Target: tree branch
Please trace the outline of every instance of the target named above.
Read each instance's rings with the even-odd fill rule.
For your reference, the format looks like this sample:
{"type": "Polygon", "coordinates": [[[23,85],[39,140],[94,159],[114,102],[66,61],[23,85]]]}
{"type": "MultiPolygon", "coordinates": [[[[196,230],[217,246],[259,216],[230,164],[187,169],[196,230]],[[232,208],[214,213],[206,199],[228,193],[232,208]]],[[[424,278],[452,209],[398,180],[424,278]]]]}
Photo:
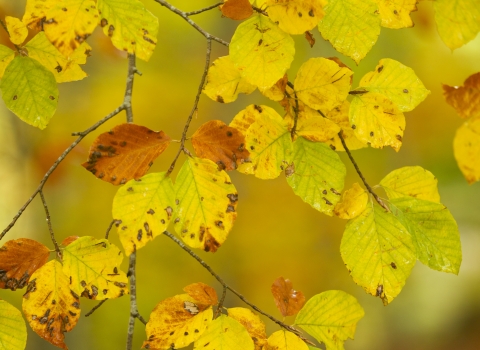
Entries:
{"type": "Polygon", "coordinates": [[[108,227],[105,235],[105,239],[107,239],[108,241],[110,231],[113,226],[117,221],[116,219],[113,219],[109,225],[109,227],[108,227]]]}
{"type": "Polygon", "coordinates": [[[213,9],[218,7],[219,6],[225,4],[222,2],[220,2],[215,4],[199,10],[189,12],[185,12],[185,15],[188,16],[196,15],[213,9]]]}
{"type": "Polygon", "coordinates": [[[43,191],[39,191],[39,192],[44,208],[45,211],[47,224],[50,232],[51,239],[54,245],[57,256],[62,261],[63,257],[58,244],[55,237],[52,226],[51,221],[51,220],[47,204],[43,194],[43,191]]]}
{"type": "Polygon", "coordinates": [[[130,256],[129,259],[129,267],[127,275],[130,279],[130,315],[129,320],[127,337],[126,350],[131,350],[133,345],[133,336],[134,332],[135,320],[137,318],[145,325],[147,323],[143,317],[139,314],[137,305],[136,290],[136,269],[135,271],[136,263],[136,249],[130,256]]]}
{"type": "Polygon", "coordinates": [[[132,104],[131,104],[133,88],[134,81],[134,77],[135,73],[139,73],[136,67],[135,54],[129,54],[128,57],[129,64],[128,65],[128,73],[126,81],[126,88],[124,98],[124,104],[127,117],[127,123],[133,123],[133,119],[132,104]]]}

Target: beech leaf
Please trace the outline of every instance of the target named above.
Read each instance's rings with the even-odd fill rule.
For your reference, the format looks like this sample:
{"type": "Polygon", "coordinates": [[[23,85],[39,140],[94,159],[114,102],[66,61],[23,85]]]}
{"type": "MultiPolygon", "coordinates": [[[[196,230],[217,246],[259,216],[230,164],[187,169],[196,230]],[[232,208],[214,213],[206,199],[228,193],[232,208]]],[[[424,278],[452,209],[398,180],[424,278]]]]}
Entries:
{"type": "Polygon", "coordinates": [[[224,4],[220,6],[221,11],[224,16],[231,19],[236,20],[243,20],[249,18],[253,13],[253,9],[251,4],[249,0],[225,0],[224,4]]]}
{"type": "Polygon", "coordinates": [[[265,347],[263,348],[266,350],[308,350],[308,345],[296,335],[290,332],[284,330],[280,330],[271,334],[265,347]]]}
{"type": "Polygon", "coordinates": [[[351,188],[345,191],[342,195],[341,201],[337,203],[334,209],[334,212],[336,216],[342,219],[352,219],[356,217],[362,213],[366,209],[368,202],[369,197],[367,191],[360,187],[359,183],[354,183],[351,188]]]}
{"type": "Polygon", "coordinates": [[[199,303],[205,305],[212,306],[218,304],[218,298],[215,289],[203,283],[199,282],[199,283],[190,284],[183,289],[189,296],[193,298],[199,303]]]}
{"type": "Polygon", "coordinates": [[[24,350],[26,346],[27,336],[27,331],[25,322],[20,311],[16,308],[4,300],[0,300],[0,350],[24,350]]]}
{"type": "Polygon", "coordinates": [[[466,121],[457,131],[454,140],[454,146],[453,144],[455,158],[461,171],[469,184],[473,183],[480,180],[480,117],[476,117],[466,121]]]}
{"type": "Polygon", "coordinates": [[[56,0],[26,0],[26,7],[24,15],[22,21],[30,28],[38,31],[42,31],[43,24],[48,10],[59,2],[56,0]]]}
{"type": "Polygon", "coordinates": [[[480,117],[480,72],[471,75],[465,80],[464,85],[459,87],[457,86],[452,87],[444,84],[442,85],[443,89],[443,93],[447,103],[453,107],[461,118],[465,118],[480,117]]]}
{"type": "Polygon", "coordinates": [[[240,350],[254,350],[254,344],[249,334],[244,326],[233,318],[224,315],[220,315],[208,325],[206,330],[199,339],[195,341],[194,349],[217,350],[217,349],[240,350]]]}
{"type": "Polygon", "coordinates": [[[228,308],[228,316],[234,319],[244,326],[249,334],[254,343],[255,350],[261,350],[267,341],[266,328],[260,317],[248,309],[239,307],[234,308],[228,308]]]}
{"type": "Polygon", "coordinates": [[[4,73],[5,69],[12,60],[13,60],[15,56],[15,52],[9,48],[3,45],[0,45],[0,79],[2,78],[4,73]]]}
{"type": "Polygon", "coordinates": [[[416,4],[418,0],[374,0],[377,2],[382,26],[387,28],[398,29],[402,28],[413,27],[414,24],[410,16],[410,13],[417,10],[416,4]]]}
{"type": "Polygon", "coordinates": [[[277,102],[282,101],[285,97],[285,92],[288,81],[288,78],[286,73],[282,78],[278,80],[275,84],[268,88],[262,88],[258,90],[266,97],[272,100],[277,102]]]}
{"type": "Polygon", "coordinates": [[[285,280],[283,277],[278,277],[274,282],[271,287],[271,291],[273,295],[275,303],[277,308],[284,317],[289,316],[295,315],[302,308],[305,303],[305,296],[301,291],[297,291],[293,289],[293,283],[288,279],[285,280]]]}
{"type": "Polygon", "coordinates": [[[260,115],[267,115],[274,119],[276,119],[279,115],[275,110],[270,107],[262,105],[249,105],[235,116],[229,125],[229,126],[234,128],[241,132],[244,135],[246,135],[249,128],[256,120],[260,115]]]}
{"type": "Polygon", "coordinates": [[[19,19],[14,17],[9,16],[5,16],[5,23],[7,27],[9,35],[10,35],[10,39],[13,44],[20,45],[23,43],[26,38],[28,34],[28,30],[25,24],[19,19]]]}

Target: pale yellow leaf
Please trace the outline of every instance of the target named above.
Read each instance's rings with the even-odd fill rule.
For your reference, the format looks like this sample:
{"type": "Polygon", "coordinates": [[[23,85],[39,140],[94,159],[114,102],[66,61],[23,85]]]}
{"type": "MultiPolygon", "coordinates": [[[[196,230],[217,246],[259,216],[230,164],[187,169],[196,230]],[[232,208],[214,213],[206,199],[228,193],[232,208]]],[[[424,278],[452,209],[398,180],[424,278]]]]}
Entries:
{"type": "Polygon", "coordinates": [[[234,308],[228,308],[228,316],[236,320],[244,326],[250,335],[254,343],[255,350],[261,350],[267,341],[266,331],[265,324],[261,321],[260,317],[248,309],[239,307],[234,308]]]}
{"type": "Polygon", "coordinates": [[[369,199],[368,194],[358,183],[354,183],[351,188],[345,191],[342,195],[341,203],[340,201],[335,207],[334,212],[336,216],[342,219],[352,219],[356,217],[362,213],[366,208],[369,199]]]}
{"type": "Polygon", "coordinates": [[[264,349],[265,350],[308,350],[307,345],[296,335],[290,332],[284,330],[280,330],[275,332],[268,338],[268,342],[264,349]]]}
{"type": "Polygon", "coordinates": [[[14,17],[6,16],[5,18],[5,22],[9,33],[11,42],[17,45],[19,45],[23,43],[26,38],[28,34],[28,30],[25,24],[19,19],[14,17]]]}
{"type": "Polygon", "coordinates": [[[459,167],[469,184],[473,183],[480,180],[480,117],[478,118],[473,118],[466,121],[457,131],[454,140],[454,154],[459,167]]]}

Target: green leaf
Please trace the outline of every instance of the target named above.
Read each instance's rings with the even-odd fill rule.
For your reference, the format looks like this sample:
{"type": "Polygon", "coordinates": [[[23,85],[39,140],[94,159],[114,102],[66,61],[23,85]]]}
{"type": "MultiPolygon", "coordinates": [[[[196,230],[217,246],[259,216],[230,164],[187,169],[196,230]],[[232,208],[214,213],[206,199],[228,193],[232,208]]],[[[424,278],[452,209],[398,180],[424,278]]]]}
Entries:
{"type": "Polygon", "coordinates": [[[173,184],[170,177],[164,172],[160,173],[154,173],[143,176],[140,181],[132,180],[128,182],[118,190],[113,200],[112,215],[116,221],[117,231],[127,256],[144,246],[167,229],[171,217],[173,213],[175,194],[173,184]]]}
{"type": "Polygon", "coordinates": [[[17,56],[7,67],[0,83],[0,88],[5,105],[21,119],[27,123],[41,129],[44,129],[55,112],[58,101],[58,89],[53,74],[49,71],[37,61],[28,57],[17,56]]]}
{"type": "Polygon", "coordinates": [[[254,344],[249,334],[244,326],[234,319],[225,315],[221,315],[208,325],[206,330],[199,339],[194,342],[194,349],[198,349],[213,350],[217,349],[234,350],[254,350],[254,344]]]}
{"type": "Polygon", "coordinates": [[[12,60],[13,60],[15,56],[15,52],[9,48],[3,45],[0,45],[0,79],[2,78],[4,73],[5,69],[12,60]]]}
{"type": "Polygon", "coordinates": [[[320,342],[325,343],[327,350],[340,349],[344,349],[343,342],[349,338],[353,339],[358,321],[364,316],[364,311],[356,299],[352,296],[342,291],[336,290],[331,290],[316,295],[307,301],[296,317],[295,324],[301,327],[320,342]]]}
{"type": "Polygon", "coordinates": [[[285,172],[288,183],[297,195],[304,201],[317,210],[331,216],[336,203],[341,199],[341,192],[344,186],[344,181],[346,174],[346,168],[336,152],[323,143],[312,142],[300,137],[293,143],[293,153],[292,160],[285,172]]]}
{"type": "Polygon", "coordinates": [[[275,84],[283,76],[293,60],[295,52],[294,41],[290,36],[281,30],[267,17],[260,14],[256,14],[238,26],[232,38],[229,48],[230,56],[235,65],[241,72],[248,82],[260,88],[268,88],[275,84]]]}
{"type": "Polygon", "coordinates": [[[380,297],[385,305],[391,302],[401,291],[416,261],[415,247],[410,234],[397,217],[375,204],[370,204],[361,215],[352,220],[348,221],[341,243],[340,249],[342,258],[355,282],[363,287],[367,293],[380,297]]]}
{"type": "Polygon", "coordinates": [[[338,51],[350,57],[357,63],[364,58],[376,42],[381,30],[380,22],[381,22],[377,9],[377,4],[372,0],[330,0],[325,8],[326,15],[319,23],[318,28],[324,39],[330,41],[334,48],[338,51]]]}
{"type": "Polygon", "coordinates": [[[411,111],[425,99],[430,92],[425,87],[413,70],[397,61],[390,59],[381,59],[375,70],[364,75],[359,83],[359,87],[364,87],[367,91],[380,93],[388,97],[398,107],[401,112],[411,111]]]}
{"type": "Polygon", "coordinates": [[[27,331],[25,322],[19,310],[4,300],[0,300],[0,350],[22,350],[26,348],[27,335],[27,331]]]}
{"type": "Polygon", "coordinates": [[[99,0],[97,5],[100,15],[100,23],[103,28],[104,33],[110,37],[114,46],[118,49],[135,55],[142,60],[148,61],[152,54],[156,46],[159,25],[158,18],[156,17],[144,7],[143,3],[138,0],[99,0]]]}
{"type": "Polygon", "coordinates": [[[228,234],[232,227],[237,215],[236,208],[238,194],[227,173],[222,170],[218,170],[218,165],[208,159],[194,158],[189,157],[184,163],[177,176],[174,187],[176,193],[175,230],[190,247],[203,249],[214,253],[226,239],[228,234]]]}

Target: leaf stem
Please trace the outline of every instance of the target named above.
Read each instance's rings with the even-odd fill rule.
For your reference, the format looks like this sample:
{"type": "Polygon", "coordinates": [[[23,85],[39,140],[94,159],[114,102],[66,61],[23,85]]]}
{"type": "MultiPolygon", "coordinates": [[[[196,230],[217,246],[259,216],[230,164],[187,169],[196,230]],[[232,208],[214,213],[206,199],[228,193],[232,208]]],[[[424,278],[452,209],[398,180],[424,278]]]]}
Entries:
{"type": "Polygon", "coordinates": [[[91,315],[99,308],[108,300],[110,299],[107,299],[109,298],[105,299],[101,301],[87,313],[83,316],[88,317],[91,315]]]}
{"type": "Polygon", "coordinates": [[[116,219],[113,219],[109,225],[106,232],[105,236],[106,237],[104,238],[108,240],[110,231],[111,231],[111,229],[113,226],[117,221],[116,219]]]}
{"type": "MultiPolygon", "coordinates": [[[[298,119],[299,106],[298,99],[296,93],[294,89],[294,85],[290,82],[288,80],[287,85],[293,89],[294,93],[295,104],[294,111],[294,124],[291,130],[291,136],[293,142],[296,132],[296,131],[298,119]]],[[[291,97],[286,90],[285,93],[289,99],[291,97]]]]}
{"type": "Polygon", "coordinates": [[[62,253],[56,240],[54,232],[52,227],[51,220],[51,219],[46,201],[42,190],[39,192],[44,208],[45,211],[47,224],[50,232],[51,239],[54,245],[57,256],[61,261],[63,258],[62,253]]]}
{"type": "Polygon", "coordinates": [[[131,350],[133,345],[133,337],[134,333],[135,319],[137,318],[146,326],[147,322],[140,314],[138,310],[137,302],[136,287],[136,251],[134,245],[134,252],[130,255],[129,260],[129,267],[127,275],[130,280],[130,313],[129,320],[127,337],[126,350],[131,350]]]}
{"type": "Polygon", "coordinates": [[[196,15],[213,9],[218,7],[219,6],[223,4],[223,2],[220,2],[215,4],[199,10],[189,12],[185,12],[185,15],[188,16],[196,15]]]}

